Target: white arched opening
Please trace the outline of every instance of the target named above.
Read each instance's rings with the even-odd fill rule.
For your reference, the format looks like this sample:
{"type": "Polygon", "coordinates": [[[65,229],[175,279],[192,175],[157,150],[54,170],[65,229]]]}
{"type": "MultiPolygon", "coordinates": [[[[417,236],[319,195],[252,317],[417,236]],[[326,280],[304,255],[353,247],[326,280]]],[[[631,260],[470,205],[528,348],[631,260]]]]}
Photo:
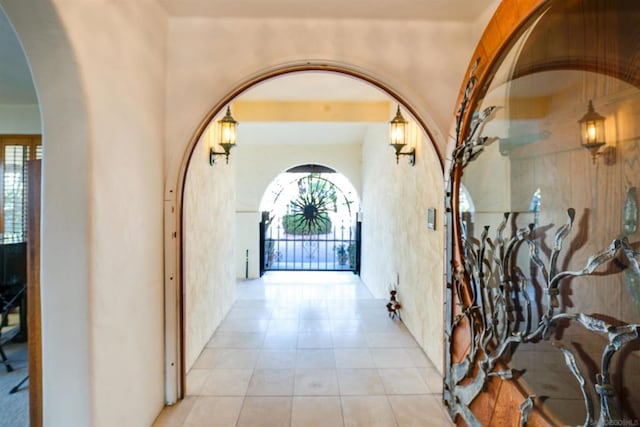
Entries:
{"type": "Polygon", "coordinates": [[[299,165],[277,175],[267,188],[261,200],[260,207],[264,230],[261,270],[283,270],[350,271],[359,272],[357,263],[359,246],[357,220],[360,204],[357,192],[349,180],[343,175],[330,168],[317,165],[299,165]]]}
{"type": "MultiPolygon", "coordinates": [[[[76,62],[59,17],[50,1],[33,2],[14,2],[2,1],[0,5],[15,30],[30,66],[40,108],[44,153],[42,182],[41,265],[42,363],[42,410],[46,425],[90,425],[92,418],[91,354],[89,350],[91,345],[89,302],[90,263],[89,259],[89,151],[90,141],[86,107],[76,62]]],[[[34,377],[30,380],[34,385],[40,381],[34,377]]]]}
{"type": "Polygon", "coordinates": [[[174,197],[174,186],[167,189],[167,201],[176,201],[166,204],[170,230],[179,230],[166,249],[169,273],[167,277],[167,363],[173,370],[169,377],[168,390],[181,395],[185,371],[190,368],[204,344],[224,316],[232,301],[235,280],[226,267],[221,276],[208,278],[207,268],[194,270],[188,264],[199,258],[211,264],[218,260],[227,260],[234,253],[244,259],[244,251],[235,250],[227,244],[234,239],[227,222],[234,208],[222,193],[230,191],[246,197],[235,205],[236,214],[246,215],[247,223],[236,223],[236,229],[249,230],[255,237],[260,214],[259,202],[268,184],[279,171],[286,170],[290,165],[310,163],[333,164],[344,160],[336,149],[325,149],[323,158],[313,157],[309,148],[304,145],[290,146],[285,150],[243,143],[243,123],[248,123],[236,100],[248,89],[274,78],[284,78],[299,72],[323,72],[353,79],[370,85],[385,93],[388,98],[383,107],[385,116],[374,126],[375,131],[365,133],[366,142],[356,156],[356,163],[369,165],[366,171],[359,169],[352,175],[336,163],[336,168],[346,173],[357,189],[362,188],[369,202],[369,215],[365,208],[364,216],[370,220],[368,234],[382,236],[383,241],[372,237],[369,244],[369,264],[366,271],[377,297],[388,296],[388,285],[401,285],[407,301],[406,321],[420,344],[429,343],[429,357],[440,367],[442,358],[442,319],[434,307],[442,305],[442,227],[430,232],[426,227],[427,206],[436,207],[437,215],[442,215],[442,169],[440,160],[424,121],[403,97],[376,79],[342,65],[313,64],[306,61],[300,64],[286,65],[261,74],[243,83],[221,100],[199,126],[185,154],[174,197]],[[221,117],[229,104],[240,125],[238,131],[239,142],[232,152],[228,164],[209,166],[207,161],[210,140],[207,136],[212,124],[221,117]],[[416,166],[412,167],[404,161],[398,163],[387,141],[387,125],[396,109],[396,102],[400,103],[410,120],[409,135],[417,154],[416,166]],[[196,196],[206,193],[205,187],[219,185],[216,198],[199,198],[209,200],[201,219],[216,228],[215,242],[203,242],[213,234],[199,232],[193,216],[196,196]],[[185,343],[194,336],[191,325],[198,323],[196,313],[215,313],[215,319],[205,326],[209,330],[198,335],[204,340],[200,344],[185,343]],[[262,186],[244,187],[242,182],[233,179],[246,176],[237,169],[250,164],[253,174],[261,175],[262,186]],[[189,295],[190,284],[189,271],[198,271],[202,278],[204,293],[189,295]],[[216,307],[196,309],[185,307],[189,299],[200,302],[215,301],[216,307]],[[203,243],[193,246],[193,235],[203,243]],[[192,172],[197,169],[204,173],[198,178],[192,172]],[[431,251],[428,262],[424,262],[425,254],[431,251]],[[216,287],[204,286],[206,282],[215,283],[216,287]],[[187,188],[199,189],[195,194],[187,188]],[[177,275],[179,283],[172,282],[177,275]],[[172,221],[176,221],[177,227],[173,228],[172,221]],[[378,275],[379,267],[385,271],[378,275]]]}

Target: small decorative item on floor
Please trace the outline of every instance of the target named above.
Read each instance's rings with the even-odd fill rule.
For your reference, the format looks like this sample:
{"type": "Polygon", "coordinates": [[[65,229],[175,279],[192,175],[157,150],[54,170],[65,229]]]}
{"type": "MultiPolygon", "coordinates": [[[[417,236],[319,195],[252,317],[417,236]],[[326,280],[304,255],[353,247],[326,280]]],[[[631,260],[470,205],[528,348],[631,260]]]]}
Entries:
{"type": "Polygon", "coordinates": [[[401,304],[397,300],[397,291],[393,288],[390,292],[390,299],[386,306],[388,311],[389,318],[401,320],[400,314],[401,304]]]}

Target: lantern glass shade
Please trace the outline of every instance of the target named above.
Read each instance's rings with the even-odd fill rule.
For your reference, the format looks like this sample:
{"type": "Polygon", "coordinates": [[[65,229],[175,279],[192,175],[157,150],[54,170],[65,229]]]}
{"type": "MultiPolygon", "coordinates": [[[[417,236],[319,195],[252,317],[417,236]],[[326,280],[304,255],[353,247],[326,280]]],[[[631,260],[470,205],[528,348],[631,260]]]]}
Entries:
{"type": "Polygon", "coordinates": [[[395,147],[403,147],[406,143],[406,132],[407,122],[402,115],[398,106],[396,115],[390,123],[390,145],[393,145],[395,147]]]}
{"type": "Polygon", "coordinates": [[[228,107],[225,115],[222,119],[218,121],[219,129],[219,144],[225,148],[225,152],[236,144],[237,136],[237,121],[232,117],[231,112],[229,107],[228,107]]]}
{"type": "Polygon", "coordinates": [[[588,149],[597,149],[605,144],[605,130],[604,126],[605,118],[596,112],[591,101],[589,101],[588,112],[579,120],[581,139],[581,144],[588,149]]]}

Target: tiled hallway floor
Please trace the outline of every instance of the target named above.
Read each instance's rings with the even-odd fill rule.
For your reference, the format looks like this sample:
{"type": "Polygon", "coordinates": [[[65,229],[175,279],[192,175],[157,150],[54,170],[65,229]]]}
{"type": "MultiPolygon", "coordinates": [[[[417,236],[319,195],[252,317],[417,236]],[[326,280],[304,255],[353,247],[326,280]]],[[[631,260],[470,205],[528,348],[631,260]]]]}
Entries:
{"type": "Polygon", "coordinates": [[[358,277],[350,273],[298,273],[272,272],[257,280],[238,283],[236,301],[187,376],[187,397],[177,405],[165,409],[154,426],[194,427],[199,426],[323,426],[441,426],[452,425],[441,403],[442,379],[401,322],[392,320],[386,315],[385,300],[373,299],[358,277]]]}

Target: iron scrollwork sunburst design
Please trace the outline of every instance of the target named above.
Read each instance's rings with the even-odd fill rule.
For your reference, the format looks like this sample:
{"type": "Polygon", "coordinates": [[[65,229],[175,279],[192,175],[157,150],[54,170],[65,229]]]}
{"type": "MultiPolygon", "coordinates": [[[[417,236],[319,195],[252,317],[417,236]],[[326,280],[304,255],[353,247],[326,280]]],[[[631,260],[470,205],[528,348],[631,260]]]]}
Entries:
{"type": "Polygon", "coordinates": [[[336,212],[336,200],[337,198],[335,185],[329,181],[312,174],[298,180],[298,197],[290,201],[291,211],[291,216],[293,223],[293,229],[304,234],[322,234],[330,231],[331,223],[329,212],[336,212]]]}
{"type": "MultiPolygon", "coordinates": [[[[479,241],[472,241],[461,237],[463,260],[460,271],[454,271],[452,262],[454,237],[449,229],[448,236],[448,264],[446,298],[444,399],[452,418],[459,416],[470,426],[480,426],[479,422],[469,406],[482,391],[491,377],[510,380],[518,373],[507,367],[511,353],[519,343],[536,343],[549,339],[563,322],[572,322],[590,332],[604,337],[607,342],[602,352],[595,387],[599,402],[593,402],[572,351],[559,343],[552,343],[564,356],[566,367],[579,384],[583,396],[586,416],[584,425],[612,425],[623,421],[625,415],[617,412],[616,395],[610,370],[611,360],[624,346],[640,338],[640,325],[630,324],[615,326],[588,314],[559,312],[559,288],[565,280],[593,274],[597,268],[617,258],[626,259],[629,271],[640,277],[639,256],[625,236],[613,240],[609,246],[589,258],[581,271],[558,271],[558,260],[563,248],[563,242],[572,230],[575,214],[574,209],[567,209],[567,223],[556,229],[555,244],[546,262],[541,259],[539,245],[534,239],[535,225],[515,230],[510,237],[505,236],[506,225],[513,214],[505,213],[493,239],[489,237],[490,228],[486,225],[479,241]],[[517,252],[520,247],[528,248],[528,258],[542,276],[543,303],[545,308],[538,319],[532,313],[532,301],[527,299],[527,287],[533,285],[516,265],[517,252]],[[470,347],[465,357],[457,363],[452,360],[454,332],[464,323],[468,330],[470,347]],[[513,293],[522,295],[524,301],[516,300],[513,293]],[[599,418],[595,418],[594,405],[598,408],[599,418]],[[455,306],[459,314],[454,315],[455,306]]],[[[478,131],[496,108],[486,108],[472,119],[466,138],[461,135],[462,123],[476,80],[474,72],[477,61],[471,71],[458,114],[456,130],[457,145],[452,155],[446,202],[448,208],[449,224],[459,220],[456,208],[453,204],[454,178],[458,170],[477,158],[492,139],[477,136],[478,131]]],[[[534,396],[528,396],[521,404],[520,424],[525,426],[536,401],[534,396]]]]}

